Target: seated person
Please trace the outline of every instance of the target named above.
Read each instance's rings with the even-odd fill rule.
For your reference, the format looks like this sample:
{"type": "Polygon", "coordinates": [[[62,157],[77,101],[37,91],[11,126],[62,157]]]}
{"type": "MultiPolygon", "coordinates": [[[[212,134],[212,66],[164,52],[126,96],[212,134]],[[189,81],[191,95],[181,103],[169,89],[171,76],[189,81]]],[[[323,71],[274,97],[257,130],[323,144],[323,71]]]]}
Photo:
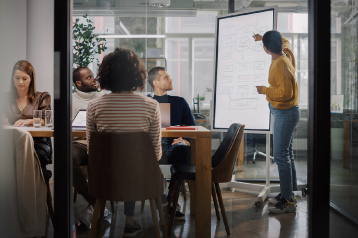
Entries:
{"type": "MultiPolygon", "coordinates": [[[[172,126],[176,125],[195,126],[196,124],[193,116],[189,106],[186,100],[182,97],[174,96],[167,95],[167,91],[173,90],[172,80],[166,71],[165,67],[156,67],[151,69],[148,73],[148,81],[154,90],[154,98],[160,103],[170,103],[170,122],[172,126]]],[[[162,141],[163,155],[166,156],[168,164],[190,164],[191,158],[191,150],[189,141],[180,137],[181,138],[163,138],[162,141]]],[[[177,209],[175,220],[185,220],[185,215],[179,211],[177,211],[181,209],[177,209]]]]}
{"type": "MultiPolygon", "coordinates": [[[[9,124],[15,127],[32,126],[33,124],[33,110],[42,110],[42,117],[41,124],[44,125],[45,114],[45,110],[51,110],[51,98],[48,92],[40,92],[36,91],[35,72],[34,67],[28,61],[20,60],[14,65],[12,73],[10,91],[5,96],[6,103],[5,104],[5,117],[9,124]]],[[[47,137],[34,137],[34,147],[40,161],[42,170],[51,173],[47,176],[52,177],[51,171],[46,171],[46,165],[52,163],[51,155],[52,151],[51,140],[47,137]]]]}
{"type": "MultiPolygon", "coordinates": [[[[88,202],[89,206],[82,211],[77,218],[80,222],[88,228],[90,228],[91,223],[94,209],[93,208],[94,204],[95,206],[96,199],[89,194],[88,191],[87,178],[82,172],[80,168],[80,164],[87,164],[88,159],[87,150],[87,143],[86,138],[74,138],[72,146],[73,170],[73,186],[78,194],[81,194],[86,201],[88,202]]],[[[76,116],[77,112],[82,109],[87,109],[88,103],[93,99],[104,95],[98,92],[97,83],[91,70],[85,67],[79,67],[73,71],[73,82],[77,89],[76,93],[72,94],[72,119],[76,116]]],[[[104,215],[106,218],[110,213],[107,208],[105,208],[104,215]]]]}
{"type": "MultiPolygon", "coordinates": [[[[159,103],[154,99],[138,94],[134,93],[135,90],[144,88],[146,75],[145,70],[141,64],[137,55],[132,51],[127,49],[117,48],[115,51],[105,56],[98,70],[98,80],[102,89],[112,90],[112,94],[106,94],[89,102],[87,110],[87,144],[90,145],[90,136],[91,132],[98,131],[114,132],[143,131],[148,132],[152,140],[157,159],[160,160],[162,155],[161,142],[161,121],[159,103]]],[[[133,218],[134,214],[135,202],[124,202],[124,213],[126,216],[124,233],[123,237],[134,237],[141,232],[141,226],[133,218]]]]}

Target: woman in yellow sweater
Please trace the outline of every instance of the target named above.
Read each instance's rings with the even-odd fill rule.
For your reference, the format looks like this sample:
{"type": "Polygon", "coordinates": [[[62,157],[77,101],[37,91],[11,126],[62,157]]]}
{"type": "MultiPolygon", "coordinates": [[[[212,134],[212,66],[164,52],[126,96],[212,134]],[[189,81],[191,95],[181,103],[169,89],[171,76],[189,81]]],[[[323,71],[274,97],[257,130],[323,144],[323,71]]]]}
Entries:
{"type": "Polygon", "coordinates": [[[255,41],[263,41],[263,47],[266,53],[271,55],[273,60],[270,66],[268,80],[270,87],[261,86],[257,86],[257,90],[259,94],[265,94],[266,98],[269,103],[270,110],[274,117],[273,140],[273,152],[275,160],[278,166],[281,193],[268,201],[276,206],[268,208],[269,212],[278,213],[295,212],[297,200],[292,192],[297,190],[297,182],[296,171],[292,146],[292,142],[294,130],[300,118],[300,111],[298,105],[298,87],[295,75],[296,64],[294,56],[290,48],[289,42],[276,31],[268,31],[262,36],[258,35],[254,35],[255,41]]]}

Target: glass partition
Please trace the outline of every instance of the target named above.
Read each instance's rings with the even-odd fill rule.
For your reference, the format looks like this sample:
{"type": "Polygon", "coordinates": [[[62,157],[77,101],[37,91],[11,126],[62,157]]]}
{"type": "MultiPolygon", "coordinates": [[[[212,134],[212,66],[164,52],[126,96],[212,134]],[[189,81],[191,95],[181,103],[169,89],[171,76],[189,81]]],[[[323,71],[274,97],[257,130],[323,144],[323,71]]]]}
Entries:
{"type": "Polygon", "coordinates": [[[350,219],[358,224],[358,207],[356,202],[358,199],[358,125],[357,77],[358,73],[357,62],[358,57],[357,52],[358,47],[357,32],[358,25],[356,15],[358,8],[358,2],[353,0],[337,5],[335,1],[331,1],[332,5],[331,12],[331,77],[330,81],[331,89],[331,146],[330,144],[331,156],[330,160],[331,166],[331,179],[330,194],[331,206],[350,219]]]}
{"type": "MultiPolygon", "coordinates": [[[[299,105],[301,113],[301,118],[294,132],[293,145],[298,182],[300,184],[307,184],[307,132],[308,110],[308,60],[307,56],[308,48],[308,13],[278,12],[277,30],[290,42],[291,48],[296,60],[296,79],[298,83],[299,91],[299,105]]],[[[235,174],[237,179],[242,180],[253,180],[257,182],[264,182],[266,174],[266,157],[258,152],[266,153],[266,136],[262,134],[245,134],[245,158],[243,162],[243,167],[239,165],[235,174]]],[[[272,182],[278,182],[279,177],[277,167],[274,161],[271,157],[270,176],[272,182]]],[[[271,156],[273,156],[272,135],[271,136],[271,156]]]]}

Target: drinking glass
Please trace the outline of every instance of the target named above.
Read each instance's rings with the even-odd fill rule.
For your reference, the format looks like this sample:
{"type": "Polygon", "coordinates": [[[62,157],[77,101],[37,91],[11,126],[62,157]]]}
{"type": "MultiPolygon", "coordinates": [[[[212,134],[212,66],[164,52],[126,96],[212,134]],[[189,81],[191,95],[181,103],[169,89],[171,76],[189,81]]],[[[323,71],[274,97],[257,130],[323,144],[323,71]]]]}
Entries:
{"type": "Polygon", "coordinates": [[[52,115],[52,110],[45,110],[45,127],[51,127],[53,126],[52,115]]]}
{"type": "Polygon", "coordinates": [[[33,110],[33,126],[36,127],[41,127],[42,111],[43,110],[33,110]]]}

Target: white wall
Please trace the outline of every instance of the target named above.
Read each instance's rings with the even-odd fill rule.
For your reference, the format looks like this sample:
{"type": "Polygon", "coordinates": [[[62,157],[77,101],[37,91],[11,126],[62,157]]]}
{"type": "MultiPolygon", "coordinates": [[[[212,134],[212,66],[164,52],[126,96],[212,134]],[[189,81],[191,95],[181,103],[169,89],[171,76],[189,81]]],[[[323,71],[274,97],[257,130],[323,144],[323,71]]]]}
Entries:
{"type": "MultiPolygon", "coordinates": [[[[42,92],[48,92],[51,96],[51,103],[53,111],[54,109],[54,0],[27,0],[27,15],[26,52],[27,60],[32,64],[35,69],[36,77],[36,90],[42,92]]],[[[47,169],[51,170],[53,174],[51,180],[54,180],[54,172],[53,168],[54,164],[54,159],[53,164],[47,165],[47,169]]]]}
{"type": "MultiPolygon", "coordinates": [[[[27,1],[23,0],[0,0],[0,43],[1,47],[0,56],[0,91],[1,95],[4,91],[9,91],[11,80],[11,74],[13,65],[20,59],[26,59],[26,20],[27,14],[26,10],[27,6],[27,1]]],[[[5,134],[0,126],[0,159],[1,163],[0,170],[0,193],[6,196],[0,196],[0,221],[0,225],[1,237],[9,237],[10,226],[9,221],[9,205],[11,201],[6,201],[11,197],[8,196],[11,192],[8,179],[9,179],[8,169],[12,167],[5,163],[11,163],[10,157],[11,159],[13,151],[12,143],[9,143],[9,138],[5,138],[5,134]]],[[[0,119],[2,121],[3,116],[2,104],[3,100],[0,100],[0,119]]]]}
{"type": "Polygon", "coordinates": [[[54,81],[53,83],[54,67],[54,0],[27,0],[28,3],[27,8],[27,17],[26,52],[27,60],[34,66],[36,74],[36,90],[42,92],[46,91],[50,93],[52,100],[52,106],[53,104],[53,89],[54,81]]]}
{"type": "Polygon", "coordinates": [[[0,43],[1,47],[0,58],[0,80],[1,84],[0,91],[9,91],[10,87],[12,69],[14,65],[18,60],[22,60],[26,59],[26,43],[27,39],[26,35],[27,5],[27,1],[21,0],[0,0],[0,43]]]}

